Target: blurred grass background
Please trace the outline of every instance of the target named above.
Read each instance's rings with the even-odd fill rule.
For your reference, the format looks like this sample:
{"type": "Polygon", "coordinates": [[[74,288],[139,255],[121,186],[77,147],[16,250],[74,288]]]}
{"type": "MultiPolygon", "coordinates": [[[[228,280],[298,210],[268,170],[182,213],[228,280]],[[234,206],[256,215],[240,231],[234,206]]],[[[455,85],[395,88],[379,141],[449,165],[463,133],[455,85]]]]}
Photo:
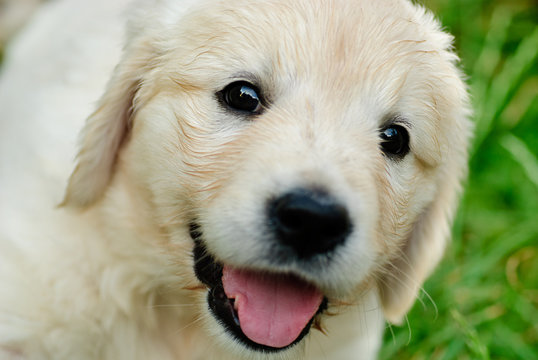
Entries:
{"type": "MultiPolygon", "coordinates": [[[[475,111],[476,132],[470,164],[471,172],[454,229],[453,240],[441,265],[425,285],[423,294],[409,315],[405,326],[388,328],[379,359],[538,359],[538,65],[538,5],[535,0],[422,0],[423,4],[437,14],[448,31],[456,36],[455,46],[462,60],[462,66],[467,75],[475,111]]],[[[8,3],[22,5],[23,0],[12,1],[0,0],[0,8],[5,10],[8,3]]],[[[27,4],[37,3],[33,0],[24,0],[27,4]]],[[[0,64],[2,51],[2,41],[0,41],[0,64]]]]}
{"type": "Polygon", "coordinates": [[[448,31],[456,36],[455,46],[462,60],[462,67],[467,75],[475,111],[474,119],[476,130],[470,163],[471,171],[454,229],[452,242],[441,265],[425,285],[423,293],[408,316],[408,323],[401,327],[391,326],[386,332],[380,359],[538,359],[538,58],[538,2],[529,0],[421,0],[423,4],[434,11],[448,31]]]}

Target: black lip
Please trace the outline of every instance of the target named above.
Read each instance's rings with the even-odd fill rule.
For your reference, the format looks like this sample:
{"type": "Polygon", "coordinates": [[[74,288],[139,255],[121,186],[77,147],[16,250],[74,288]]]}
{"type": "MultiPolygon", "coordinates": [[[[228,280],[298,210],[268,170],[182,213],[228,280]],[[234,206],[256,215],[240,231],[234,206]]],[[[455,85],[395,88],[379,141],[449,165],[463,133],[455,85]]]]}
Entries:
{"type": "Polygon", "coordinates": [[[299,335],[291,344],[281,348],[272,347],[256,343],[249,339],[242,331],[240,327],[238,317],[233,305],[233,299],[228,299],[224,291],[222,283],[222,265],[217,262],[212,255],[207,252],[202,240],[202,232],[200,226],[193,221],[190,225],[190,233],[195,245],[193,250],[194,264],[194,271],[197,278],[209,288],[207,296],[208,306],[213,315],[217,320],[233,337],[244,345],[252,350],[263,352],[278,352],[292,347],[302,340],[309,332],[312,324],[316,316],[324,311],[328,305],[328,299],[324,298],[316,314],[312,318],[299,335]]]}

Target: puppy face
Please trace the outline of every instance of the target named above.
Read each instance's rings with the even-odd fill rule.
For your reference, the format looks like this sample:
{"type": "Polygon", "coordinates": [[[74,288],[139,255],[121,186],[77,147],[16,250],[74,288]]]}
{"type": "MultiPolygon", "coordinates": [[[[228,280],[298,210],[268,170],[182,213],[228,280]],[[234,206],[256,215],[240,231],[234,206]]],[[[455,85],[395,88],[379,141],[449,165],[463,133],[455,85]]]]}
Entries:
{"type": "Polygon", "coordinates": [[[205,3],[180,16],[170,8],[165,19],[134,29],[129,44],[100,108],[88,121],[87,138],[102,124],[108,129],[100,140],[85,140],[65,201],[81,205],[93,202],[105,191],[114,171],[121,171],[155,214],[154,223],[163,228],[170,240],[194,255],[177,254],[191,264],[182,271],[190,282],[202,283],[199,313],[210,313],[208,323],[223,342],[232,340],[250,351],[285,351],[303,339],[314,320],[322,323],[325,312],[341,303],[358,304],[366,290],[377,289],[387,320],[398,321],[411,305],[420,285],[442,254],[460,183],[465,171],[468,130],[466,93],[450,51],[451,38],[440,30],[429,14],[403,1],[241,1],[237,2],[215,1],[205,3]],[[90,161],[98,151],[105,160],[92,168],[90,161]],[[90,172],[94,179],[91,185],[84,181],[90,172]]]}

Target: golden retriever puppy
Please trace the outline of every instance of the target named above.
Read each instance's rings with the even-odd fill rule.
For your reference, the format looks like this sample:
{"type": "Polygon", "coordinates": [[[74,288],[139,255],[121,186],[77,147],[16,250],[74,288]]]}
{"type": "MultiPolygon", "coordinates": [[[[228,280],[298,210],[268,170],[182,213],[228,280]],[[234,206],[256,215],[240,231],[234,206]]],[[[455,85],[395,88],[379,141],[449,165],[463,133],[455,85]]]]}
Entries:
{"type": "Polygon", "coordinates": [[[398,324],[412,305],[421,285],[442,256],[465,171],[470,128],[467,93],[448,36],[430,13],[406,0],[206,0],[104,1],[61,0],[47,3],[9,51],[0,86],[1,149],[0,304],[0,352],[2,359],[375,359],[386,321],[398,324]],[[94,106],[82,130],[76,165],[67,181],[77,129],[94,106]],[[122,56],[120,53],[124,15],[130,18],[122,56]],[[99,103],[92,103],[110,78],[99,103]]]}

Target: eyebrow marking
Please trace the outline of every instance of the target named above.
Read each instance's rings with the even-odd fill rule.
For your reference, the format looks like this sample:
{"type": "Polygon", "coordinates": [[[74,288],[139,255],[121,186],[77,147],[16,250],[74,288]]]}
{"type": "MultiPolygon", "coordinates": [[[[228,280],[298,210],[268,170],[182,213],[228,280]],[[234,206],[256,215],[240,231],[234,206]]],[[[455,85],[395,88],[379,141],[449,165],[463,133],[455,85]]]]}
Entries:
{"type": "Polygon", "coordinates": [[[234,74],[227,78],[233,81],[238,81],[242,80],[250,82],[260,88],[261,80],[259,77],[252,73],[247,71],[243,71],[234,74]]]}
{"type": "Polygon", "coordinates": [[[384,129],[391,126],[392,125],[400,125],[404,127],[408,130],[412,129],[413,127],[412,123],[406,118],[400,114],[394,114],[386,117],[386,120],[384,120],[380,128],[384,129]]]}

